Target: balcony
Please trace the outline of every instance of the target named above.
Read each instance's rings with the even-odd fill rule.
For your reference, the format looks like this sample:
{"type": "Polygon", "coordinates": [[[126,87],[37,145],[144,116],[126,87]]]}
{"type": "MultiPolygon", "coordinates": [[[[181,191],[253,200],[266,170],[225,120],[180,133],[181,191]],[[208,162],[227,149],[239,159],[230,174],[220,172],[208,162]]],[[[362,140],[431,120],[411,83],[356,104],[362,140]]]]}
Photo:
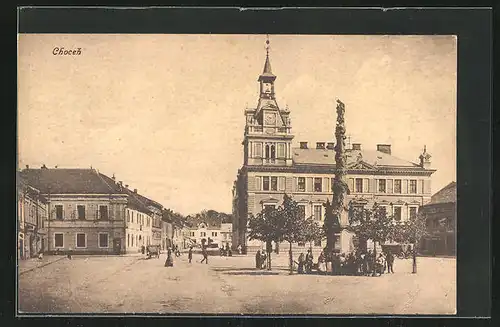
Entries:
{"type": "Polygon", "coordinates": [[[265,127],[258,125],[247,125],[246,128],[246,133],[251,134],[290,134],[291,130],[291,127],[279,127],[273,126],[265,127]]]}

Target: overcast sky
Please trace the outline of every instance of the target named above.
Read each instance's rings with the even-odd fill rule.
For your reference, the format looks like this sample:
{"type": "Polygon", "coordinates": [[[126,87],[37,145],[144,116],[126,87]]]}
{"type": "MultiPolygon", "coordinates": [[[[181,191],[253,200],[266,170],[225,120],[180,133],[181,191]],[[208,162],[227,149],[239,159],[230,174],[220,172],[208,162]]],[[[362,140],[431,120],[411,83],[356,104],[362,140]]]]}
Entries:
{"type": "MultiPolygon", "coordinates": [[[[94,168],[127,184],[169,208],[188,215],[206,208],[231,213],[231,188],[243,160],[244,107],[256,105],[258,97],[258,75],[263,71],[266,35],[41,35],[19,35],[18,119],[19,137],[19,166],[74,168],[94,168]],[[53,56],[53,47],[81,48],[81,56],[53,56]]],[[[335,98],[341,99],[346,105],[346,128],[352,142],[361,143],[363,148],[375,149],[377,143],[391,143],[393,155],[416,163],[424,145],[432,156],[433,178],[432,193],[456,179],[456,40],[454,36],[310,36],[270,35],[272,72],[277,76],[275,89],[279,106],[290,106],[294,146],[300,142],[334,141],[333,130],[336,117],[335,98]]]]}

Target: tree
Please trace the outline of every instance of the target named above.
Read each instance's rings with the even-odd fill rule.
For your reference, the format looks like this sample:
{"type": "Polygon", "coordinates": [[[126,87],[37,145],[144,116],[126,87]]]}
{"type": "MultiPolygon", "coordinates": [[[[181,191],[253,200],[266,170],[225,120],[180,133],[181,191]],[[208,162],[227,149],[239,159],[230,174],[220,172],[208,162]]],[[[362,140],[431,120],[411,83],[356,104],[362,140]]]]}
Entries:
{"type": "Polygon", "coordinates": [[[302,241],[307,243],[308,242],[310,246],[311,250],[312,248],[312,243],[315,242],[323,240],[325,237],[324,229],[311,217],[310,217],[305,220],[302,233],[302,241]]]}
{"type": "Polygon", "coordinates": [[[403,229],[396,225],[392,217],[387,215],[385,210],[376,204],[371,209],[350,207],[350,225],[345,228],[354,233],[360,240],[372,240],[374,247],[374,263],[375,265],[377,243],[381,244],[389,240],[393,240],[397,238],[401,238],[403,235],[402,231],[403,229]]]}
{"type": "Polygon", "coordinates": [[[281,223],[278,228],[281,228],[280,238],[279,236],[280,241],[285,241],[289,242],[289,262],[290,274],[294,273],[293,272],[293,262],[292,243],[298,242],[304,239],[304,232],[306,229],[306,221],[299,210],[298,203],[285,193],[282,206],[278,210],[281,217],[281,223]]]}
{"type": "Polygon", "coordinates": [[[255,216],[251,216],[249,219],[248,226],[249,231],[248,235],[250,240],[258,240],[262,241],[266,243],[266,252],[268,252],[267,258],[268,262],[268,270],[271,270],[271,251],[269,251],[269,244],[274,241],[275,242],[279,242],[282,238],[282,221],[280,218],[280,210],[275,208],[271,208],[267,207],[255,216]]]}
{"type": "Polygon", "coordinates": [[[402,243],[408,243],[413,244],[412,259],[412,273],[417,273],[417,262],[416,255],[418,247],[419,241],[425,236],[429,235],[429,233],[426,226],[425,219],[420,213],[415,217],[413,217],[406,221],[400,224],[400,228],[397,229],[395,237],[396,240],[402,243]]]}

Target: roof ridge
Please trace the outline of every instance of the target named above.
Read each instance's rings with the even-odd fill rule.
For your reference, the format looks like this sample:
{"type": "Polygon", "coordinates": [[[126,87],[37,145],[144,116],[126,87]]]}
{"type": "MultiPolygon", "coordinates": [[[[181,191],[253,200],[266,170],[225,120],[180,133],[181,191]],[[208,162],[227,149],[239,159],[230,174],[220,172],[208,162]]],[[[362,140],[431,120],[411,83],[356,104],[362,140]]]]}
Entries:
{"type": "MultiPolygon", "coordinates": [[[[104,179],[101,175],[101,173],[94,169],[89,169],[92,171],[96,173],[96,174],[104,183],[110,190],[114,192],[115,191],[104,179]]],[[[106,176],[103,174],[102,174],[102,175],[106,176]]]]}

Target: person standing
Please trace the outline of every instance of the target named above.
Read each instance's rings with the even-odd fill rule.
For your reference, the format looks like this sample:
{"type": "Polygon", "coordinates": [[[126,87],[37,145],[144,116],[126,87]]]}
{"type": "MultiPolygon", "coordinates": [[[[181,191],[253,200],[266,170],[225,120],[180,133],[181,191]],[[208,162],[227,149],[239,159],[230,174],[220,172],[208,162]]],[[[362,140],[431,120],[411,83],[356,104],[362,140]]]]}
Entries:
{"type": "Polygon", "coordinates": [[[303,274],[304,272],[304,266],[305,262],[304,255],[303,253],[300,253],[298,260],[298,268],[297,270],[298,274],[303,274]]]}
{"type": "Polygon", "coordinates": [[[165,267],[173,267],[172,251],[171,250],[169,246],[167,249],[167,258],[165,262],[165,267]]]}
{"type": "Polygon", "coordinates": [[[313,257],[311,249],[309,249],[306,256],[306,264],[305,262],[306,268],[306,273],[311,273],[312,269],[313,261],[313,257]]]}
{"type": "Polygon", "coordinates": [[[237,248],[239,256],[240,255],[242,254],[242,247],[240,243],[237,248]]]}
{"type": "Polygon", "coordinates": [[[189,249],[188,254],[188,258],[190,264],[192,260],[192,250],[193,248],[192,245],[189,249]]]}
{"type": "Polygon", "coordinates": [[[208,264],[208,253],[206,249],[207,248],[203,246],[202,248],[202,252],[203,258],[200,262],[201,263],[206,262],[204,263],[208,264]]]}
{"type": "Polygon", "coordinates": [[[255,256],[255,268],[260,269],[261,265],[261,254],[260,250],[258,250],[255,256]]]}
{"type": "Polygon", "coordinates": [[[322,273],[326,273],[326,269],[325,258],[324,252],[322,251],[319,256],[318,259],[318,271],[322,273]]]}
{"type": "Polygon", "coordinates": [[[393,269],[394,257],[394,256],[391,251],[388,251],[387,255],[386,256],[387,267],[388,273],[394,273],[393,269]]]}

